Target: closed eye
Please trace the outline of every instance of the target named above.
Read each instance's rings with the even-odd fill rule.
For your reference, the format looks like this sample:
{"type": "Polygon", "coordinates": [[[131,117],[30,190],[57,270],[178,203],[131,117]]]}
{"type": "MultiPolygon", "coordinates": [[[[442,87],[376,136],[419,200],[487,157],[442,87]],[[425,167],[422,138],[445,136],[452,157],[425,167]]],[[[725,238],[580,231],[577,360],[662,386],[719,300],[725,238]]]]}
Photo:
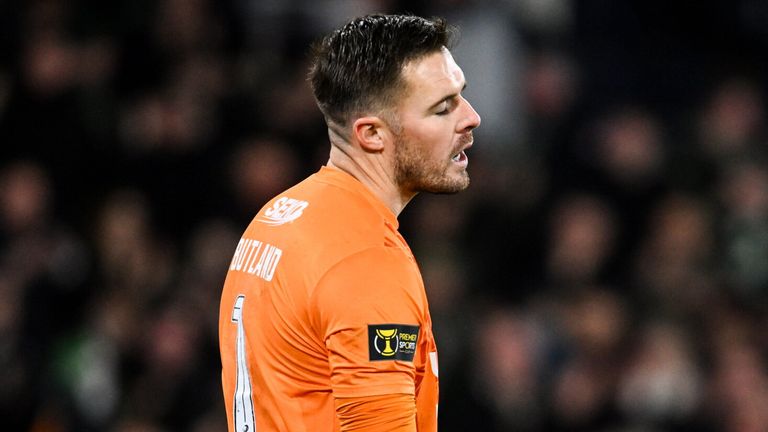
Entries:
{"type": "MultiPolygon", "coordinates": [[[[432,106],[437,110],[433,113],[436,115],[444,116],[451,112],[458,104],[461,93],[457,93],[448,95],[441,100],[432,106]]],[[[462,91],[467,87],[466,83],[462,86],[462,91]]]]}
{"type": "Polygon", "coordinates": [[[438,108],[439,111],[435,112],[435,115],[442,116],[449,114],[453,109],[453,108],[456,104],[455,103],[455,98],[448,98],[441,103],[441,104],[438,108]]]}

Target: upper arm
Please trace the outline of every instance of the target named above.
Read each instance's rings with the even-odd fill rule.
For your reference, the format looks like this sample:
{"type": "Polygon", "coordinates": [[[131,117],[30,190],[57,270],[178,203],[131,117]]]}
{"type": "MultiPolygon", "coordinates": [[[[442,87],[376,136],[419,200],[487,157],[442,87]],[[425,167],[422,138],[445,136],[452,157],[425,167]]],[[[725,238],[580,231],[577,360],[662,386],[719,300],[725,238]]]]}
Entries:
{"type": "Polygon", "coordinates": [[[416,409],[413,396],[404,394],[373,396],[337,399],[335,403],[342,431],[375,432],[416,432],[416,409]]]}
{"type": "Polygon", "coordinates": [[[403,251],[396,248],[378,247],[366,250],[346,258],[333,267],[320,281],[314,294],[314,304],[322,337],[328,351],[332,385],[335,397],[350,397],[373,396],[398,393],[414,395],[416,373],[413,362],[419,330],[423,323],[426,308],[421,277],[415,264],[403,251]]]}

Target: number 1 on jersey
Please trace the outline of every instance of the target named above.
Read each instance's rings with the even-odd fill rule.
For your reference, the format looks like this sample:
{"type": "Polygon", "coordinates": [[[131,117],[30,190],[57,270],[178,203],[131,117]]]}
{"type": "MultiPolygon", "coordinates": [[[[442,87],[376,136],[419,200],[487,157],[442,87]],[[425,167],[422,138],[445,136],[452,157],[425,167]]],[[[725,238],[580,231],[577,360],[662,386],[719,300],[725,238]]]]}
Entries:
{"type": "Polygon", "coordinates": [[[255,418],[252,397],[252,388],[246,355],[246,342],[244,332],[243,315],[244,295],[239,295],[234,302],[231,321],[237,324],[236,357],[237,361],[237,368],[236,385],[234,397],[234,418],[235,432],[253,432],[256,430],[255,425],[255,418]]]}

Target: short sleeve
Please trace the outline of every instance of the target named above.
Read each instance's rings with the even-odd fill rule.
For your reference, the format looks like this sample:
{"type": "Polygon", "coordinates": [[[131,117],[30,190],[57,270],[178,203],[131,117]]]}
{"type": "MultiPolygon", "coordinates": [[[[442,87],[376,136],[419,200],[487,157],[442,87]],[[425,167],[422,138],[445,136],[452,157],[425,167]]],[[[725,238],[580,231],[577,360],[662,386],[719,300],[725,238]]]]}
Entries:
{"type": "Polygon", "coordinates": [[[374,396],[393,393],[414,394],[416,373],[414,363],[420,330],[424,323],[427,305],[420,273],[413,259],[401,249],[383,246],[368,249],[345,258],[330,269],[321,280],[314,293],[314,304],[319,331],[328,351],[333,392],[336,397],[374,396]]]}

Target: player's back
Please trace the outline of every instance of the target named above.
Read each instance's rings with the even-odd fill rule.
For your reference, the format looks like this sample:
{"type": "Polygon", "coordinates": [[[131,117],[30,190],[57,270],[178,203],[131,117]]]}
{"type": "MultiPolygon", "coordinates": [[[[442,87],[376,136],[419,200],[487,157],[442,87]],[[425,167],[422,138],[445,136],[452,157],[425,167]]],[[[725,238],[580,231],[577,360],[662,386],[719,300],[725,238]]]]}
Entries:
{"type": "MultiPolygon", "coordinates": [[[[320,318],[313,304],[314,291],[325,274],[342,260],[370,248],[391,248],[396,254],[409,255],[408,247],[397,232],[397,220],[392,212],[347,174],[330,168],[324,169],[274,198],[255,217],[239,241],[226,278],[220,308],[220,337],[224,390],[231,430],[279,431],[338,430],[331,391],[331,372],[320,318]]],[[[340,297],[338,307],[349,307],[340,297]]],[[[359,280],[365,280],[365,274],[359,274],[359,280]]]]}

